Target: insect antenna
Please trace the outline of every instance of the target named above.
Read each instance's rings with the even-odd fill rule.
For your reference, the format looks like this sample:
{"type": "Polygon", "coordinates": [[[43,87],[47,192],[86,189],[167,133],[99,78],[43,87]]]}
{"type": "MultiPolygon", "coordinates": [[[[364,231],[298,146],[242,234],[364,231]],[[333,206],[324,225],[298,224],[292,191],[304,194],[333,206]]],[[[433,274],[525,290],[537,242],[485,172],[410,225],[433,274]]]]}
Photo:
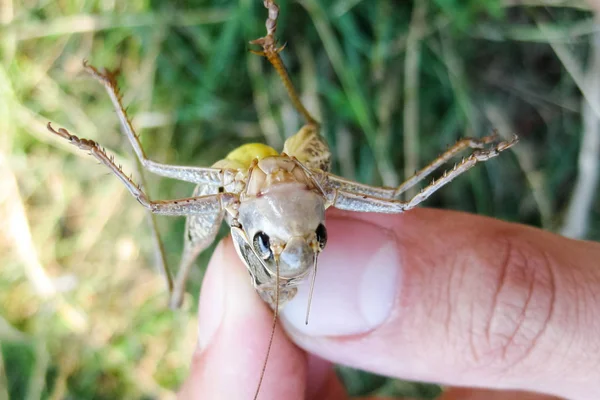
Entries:
{"type": "Polygon", "coordinates": [[[279,282],[280,278],[279,259],[277,256],[275,259],[276,269],[276,273],[275,302],[275,306],[273,315],[273,319],[270,336],[265,358],[259,380],[257,388],[255,393],[254,400],[257,400],[265,373],[267,364],[272,346],[273,341],[278,317],[279,299],[279,282]]]}
{"type": "Polygon", "coordinates": [[[310,312],[315,283],[316,279],[318,263],[317,264],[318,255],[315,251],[313,261],[313,271],[308,301],[305,319],[305,324],[308,325],[309,316],[310,312]]]}

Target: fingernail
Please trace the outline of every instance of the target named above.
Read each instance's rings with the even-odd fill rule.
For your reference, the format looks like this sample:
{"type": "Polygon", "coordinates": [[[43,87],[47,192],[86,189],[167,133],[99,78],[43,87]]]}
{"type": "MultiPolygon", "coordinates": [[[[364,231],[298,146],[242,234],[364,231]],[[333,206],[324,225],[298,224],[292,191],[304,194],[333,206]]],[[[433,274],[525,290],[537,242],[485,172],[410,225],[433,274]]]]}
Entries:
{"type": "Polygon", "coordinates": [[[197,348],[201,351],[207,347],[215,333],[221,324],[224,311],[224,272],[222,267],[224,255],[224,245],[222,241],[214,251],[210,261],[201,287],[199,304],[198,339],[197,348]]]}
{"type": "Polygon", "coordinates": [[[400,284],[400,264],[399,249],[395,239],[391,233],[377,226],[364,221],[332,219],[327,221],[328,239],[327,246],[319,258],[318,269],[308,326],[305,322],[310,282],[305,280],[300,287],[297,296],[285,307],[282,314],[284,325],[302,334],[312,336],[340,336],[364,333],[374,329],[383,323],[388,317],[392,309],[400,284]]]}

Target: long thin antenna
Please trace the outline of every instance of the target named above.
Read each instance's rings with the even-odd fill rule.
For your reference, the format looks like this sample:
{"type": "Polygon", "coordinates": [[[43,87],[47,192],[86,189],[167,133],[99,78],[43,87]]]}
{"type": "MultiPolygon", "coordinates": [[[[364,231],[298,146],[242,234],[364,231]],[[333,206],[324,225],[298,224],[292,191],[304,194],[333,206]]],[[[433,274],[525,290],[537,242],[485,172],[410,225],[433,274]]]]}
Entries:
{"type": "Polygon", "coordinates": [[[279,301],[279,282],[280,278],[279,263],[279,259],[278,257],[275,259],[276,263],[276,278],[275,301],[275,307],[273,316],[273,320],[270,337],[266,354],[258,384],[254,398],[254,400],[257,400],[265,373],[267,364],[269,357],[274,337],[278,315],[279,301]]]}
{"type": "Polygon", "coordinates": [[[313,271],[310,289],[306,314],[305,320],[305,324],[308,325],[309,316],[310,312],[313,294],[316,279],[318,262],[317,264],[318,253],[316,251],[314,254],[313,269],[313,271]]]}

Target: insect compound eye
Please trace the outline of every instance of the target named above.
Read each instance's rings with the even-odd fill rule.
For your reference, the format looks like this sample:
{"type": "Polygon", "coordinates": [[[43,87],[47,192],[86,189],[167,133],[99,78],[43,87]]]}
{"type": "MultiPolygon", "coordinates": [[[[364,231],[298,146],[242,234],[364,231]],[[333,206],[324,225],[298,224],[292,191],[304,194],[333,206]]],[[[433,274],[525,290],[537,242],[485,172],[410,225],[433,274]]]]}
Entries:
{"type": "Polygon", "coordinates": [[[316,230],[316,240],[318,241],[320,250],[321,249],[322,251],[327,242],[327,231],[324,225],[323,224],[319,224],[316,230]]]}
{"type": "Polygon", "coordinates": [[[272,255],[272,251],[270,247],[270,241],[269,237],[265,232],[260,231],[255,234],[253,241],[253,244],[255,249],[260,257],[264,259],[269,259],[272,255]]]}

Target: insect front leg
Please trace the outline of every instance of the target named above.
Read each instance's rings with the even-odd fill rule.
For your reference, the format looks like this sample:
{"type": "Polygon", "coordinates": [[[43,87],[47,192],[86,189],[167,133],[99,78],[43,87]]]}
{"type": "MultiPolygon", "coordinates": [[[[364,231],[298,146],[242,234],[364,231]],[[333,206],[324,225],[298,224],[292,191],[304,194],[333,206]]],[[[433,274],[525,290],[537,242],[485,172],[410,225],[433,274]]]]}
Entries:
{"type": "Polygon", "coordinates": [[[438,179],[432,182],[411,199],[407,201],[401,201],[387,196],[399,189],[373,187],[348,181],[348,184],[340,183],[336,177],[328,176],[325,185],[328,198],[332,205],[337,208],[351,211],[364,212],[393,213],[399,213],[413,208],[425,200],[435,192],[458,176],[470,169],[480,162],[486,161],[497,156],[503,151],[513,146],[519,140],[516,136],[512,141],[502,142],[491,148],[483,150],[478,150],[454,166],[451,170],[447,171],[438,179]]]}
{"type": "Polygon", "coordinates": [[[72,144],[81,149],[87,151],[98,160],[112,171],[125,185],[131,194],[147,209],[156,214],[176,216],[182,216],[220,212],[229,207],[234,207],[238,200],[238,196],[234,194],[225,192],[204,196],[162,201],[151,201],[141,189],[133,180],[122,171],[121,167],[116,165],[113,158],[108,156],[105,151],[96,142],[86,139],[81,139],[75,135],[71,135],[66,129],[61,128],[57,131],[48,123],[49,131],[67,140],[72,144]]]}
{"type": "MultiPolygon", "coordinates": [[[[488,159],[496,156],[500,152],[516,144],[519,139],[515,136],[509,141],[499,141],[499,135],[495,132],[491,135],[480,138],[463,138],[458,141],[427,166],[418,171],[411,177],[394,190],[393,197],[396,198],[424,179],[452,158],[456,156],[462,151],[468,148],[476,150],[474,154],[479,154],[481,159],[486,153],[490,154],[488,159]],[[486,146],[494,143],[498,142],[487,151],[486,146]]],[[[479,161],[485,161],[480,159],[479,161]]]]}
{"type": "MultiPolygon", "coordinates": [[[[403,193],[424,179],[463,150],[470,148],[476,150],[466,160],[474,158],[478,161],[483,161],[496,156],[501,152],[511,147],[519,141],[516,136],[509,141],[498,141],[498,134],[493,134],[480,139],[472,138],[467,138],[461,139],[427,166],[418,171],[410,178],[396,188],[390,187],[377,187],[359,183],[331,174],[328,177],[329,186],[343,192],[362,194],[372,197],[384,199],[396,199],[403,193]],[[485,148],[492,143],[491,147],[485,148]]],[[[445,172],[441,180],[451,172],[445,172]]],[[[454,167],[455,169],[462,165],[465,161],[454,167]]],[[[430,189],[433,185],[433,181],[431,185],[424,189],[430,189]]],[[[417,198],[422,194],[420,193],[414,198],[417,198]]]]}
{"type": "Polygon", "coordinates": [[[138,136],[134,130],[132,125],[121,102],[121,96],[116,81],[116,73],[109,71],[101,72],[94,67],[84,62],[84,69],[104,86],[112,102],[119,119],[123,131],[129,140],[138,158],[145,169],[158,175],[188,182],[199,184],[206,184],[218,186],[222,186],[232,179],[234,173],[224,169],[172,165],[162,164],[148,159],[142,147],[138,136]]]}

